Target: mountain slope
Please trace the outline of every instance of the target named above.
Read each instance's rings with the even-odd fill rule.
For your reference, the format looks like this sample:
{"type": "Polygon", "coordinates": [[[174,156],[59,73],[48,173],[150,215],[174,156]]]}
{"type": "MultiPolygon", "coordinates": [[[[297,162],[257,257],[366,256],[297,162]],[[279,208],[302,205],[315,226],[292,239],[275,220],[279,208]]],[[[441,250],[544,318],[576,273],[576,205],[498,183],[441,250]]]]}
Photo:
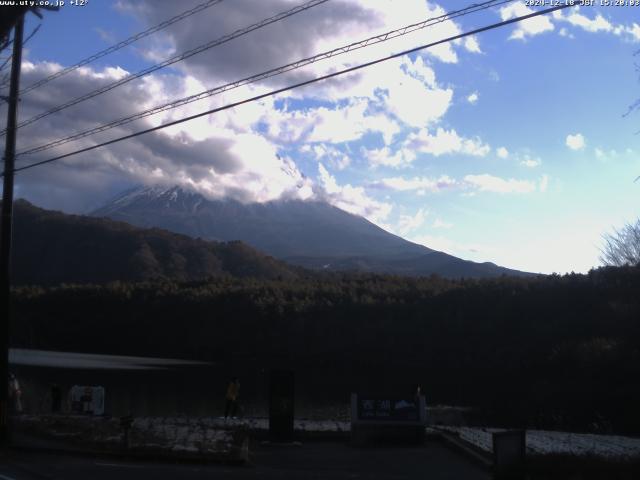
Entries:
{"type": "Polygon", "coordinates": [[[193,280],[225,275],[241,277],[274,278],[294,278],[298,275],[296,271],[283,263],[260,253],[240,242],[219,243],[195,239],[159,229],[140,229],[127,224],[106,219],[72,215],[40,209],[23,200],[15,202],[13,254],[12,262],[13,280],[17,284],[99,283],[119,280],[134,281],[168,278],[179,280],[193,280]]]}
{"type": "Polygon", "coordinates": [[[499,277],[503,275],[522,276],[535,276],[535,274],[501,267],[490,262],[479,263],[463,260],[443,252],[435,251],[412,257],[355,257],[343,258],[321,257],[295,257],[285,259],[289,263],[311,269],[321,269],[325,271],[351,271],[351,270],[409,276],[426,276],[434,274],[447,278],[488,278],[499,277]]]}
{"type": "Polygon", "coordinates": [[[245,204],[232,200],[214,201],[208,200],[198,194],[176,187],[169,188],[148,187],[129,191],[98,210],[92,212],[92,216],[102,216],[144,227],[159,227],[190,236],[216,240],[241,240],[262,251],[279,258],[306,256],[316,257],[323,256],[340,257],[363,256],[411,256],[424,254],[432,250],[391,234],[363,218],[346,212],[323,202],[285,201],[245,204]]]}
{"type": "Polygon", "coordinates": [[[240,240],[259,250],[290,263],[314,269],[333,270],[354,270],[405,275],[423,275],[438,274],[445,277],[493,277],[503,275],[530,275],[526,273],[500,267],[490,263],[479,263],[463,260],[408,241],[384,230],[363,218],[346,212],[323,202],[293,200],[246,204],[231,200],[209,200],[198,194],[178,187],[144,187],[130,190],[91,214],[95,216],[102,216],[144,227],[159,227],[194,237],[218,240],[240,240]]]}

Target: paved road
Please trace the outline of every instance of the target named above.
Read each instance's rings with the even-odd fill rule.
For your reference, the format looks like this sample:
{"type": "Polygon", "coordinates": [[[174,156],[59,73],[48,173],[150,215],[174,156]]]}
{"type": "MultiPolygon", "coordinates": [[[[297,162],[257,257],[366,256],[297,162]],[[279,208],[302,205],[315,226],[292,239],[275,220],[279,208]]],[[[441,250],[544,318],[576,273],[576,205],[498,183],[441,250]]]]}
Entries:
{"type": "Polygon", "coordinates": [[[242,466],[136,461],[126,461],[110,457],[97,457],[16,450],[0,453],[0,480],[60,480],[113,479],[122,480],[151,478],[159,480],[170,479],[259,479],[270,480],[295,478],[340,480],[345,479],[392,479],[396,480],[426,478],[433,480],[489,480],[490,474],[439,442],[430,442],[420,447],[387,447],[353,448],[343,443],[331,442],[315,442],[296,447],[271,447],[258,444],[251,446],[250,465],[242,466]]]}

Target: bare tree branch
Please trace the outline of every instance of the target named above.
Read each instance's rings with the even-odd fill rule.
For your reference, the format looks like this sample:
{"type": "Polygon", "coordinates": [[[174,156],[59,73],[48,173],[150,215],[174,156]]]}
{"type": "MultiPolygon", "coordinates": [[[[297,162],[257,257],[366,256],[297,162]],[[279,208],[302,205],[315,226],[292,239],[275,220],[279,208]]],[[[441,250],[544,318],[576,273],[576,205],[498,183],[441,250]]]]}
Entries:
{"type": "Polygon", "coordinates": [[[628,224],[618,230],[614,230],[613,233],[604,235],[604,244],[601,250],[600,260],[603,264],[613,266],[622,266],[627,265],[636,266],[640,265],[640,219],[638,219],[635,224],[628,224]]]}

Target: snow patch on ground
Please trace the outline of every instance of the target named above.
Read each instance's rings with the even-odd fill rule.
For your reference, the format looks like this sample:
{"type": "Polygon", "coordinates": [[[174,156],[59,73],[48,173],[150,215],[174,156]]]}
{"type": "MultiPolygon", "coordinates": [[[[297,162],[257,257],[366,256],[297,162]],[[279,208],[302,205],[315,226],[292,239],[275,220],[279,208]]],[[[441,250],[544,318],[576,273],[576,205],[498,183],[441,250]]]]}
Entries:
{"type": "MultiPolygon", "coordinates": [[[[350,422],[343,421],[329,420],[296,419],[294,422],[294,431],[303,432],[349,432],[351,427],[350,422]]],[[[268,430],[269,426],[269,422],[267,418],[250,418],[246,419],[228,419],[226,425],[240,425],[245,426],[250,430],[268,430]]]]}
{"type": "MultiPolygon", "coordinates": [[[[612,435],[583,434],[553,431],[535,430],[526,430],[526,436],[527,454],[534,456],[541,456],[553,454],[566,455],[581,457],[592,457],[615,460],[627,460],[640,458],[640,438],[636,438],[612,435]]],[[[436,429],[458,435],[461,439],[489,453],[493,453],[492,442],[492,433],[504,431],[506,429],[463,427],[453,427],[441,426],[436,429]]]]}

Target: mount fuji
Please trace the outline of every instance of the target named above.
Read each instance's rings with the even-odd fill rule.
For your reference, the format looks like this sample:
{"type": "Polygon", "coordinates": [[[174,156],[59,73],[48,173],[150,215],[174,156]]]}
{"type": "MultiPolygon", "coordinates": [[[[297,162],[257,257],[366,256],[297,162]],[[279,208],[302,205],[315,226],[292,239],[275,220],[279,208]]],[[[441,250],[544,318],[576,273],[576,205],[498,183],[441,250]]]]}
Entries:
{"type": "Polygon", "coordinates": [[[140,227],[155,227],[206,240],[225,241],[240,240],[262,252],[292,264],[314,269],[366,271],[414,276],[436,274],[449,278],[466,277],[480,278],[506,275],[531,275],[527,273],[500,267],[492,263],[477,263],[461,259],[406,240],[390,233],[359,216],[349,213],[322,201],[280,200],[263,203],[243,203],[233,200],[210,200],[200,194],[177,186],[169,187],[138,187],[127,191],[93,212],[91,216],[104,217],[125,222],[140,227]]]}

